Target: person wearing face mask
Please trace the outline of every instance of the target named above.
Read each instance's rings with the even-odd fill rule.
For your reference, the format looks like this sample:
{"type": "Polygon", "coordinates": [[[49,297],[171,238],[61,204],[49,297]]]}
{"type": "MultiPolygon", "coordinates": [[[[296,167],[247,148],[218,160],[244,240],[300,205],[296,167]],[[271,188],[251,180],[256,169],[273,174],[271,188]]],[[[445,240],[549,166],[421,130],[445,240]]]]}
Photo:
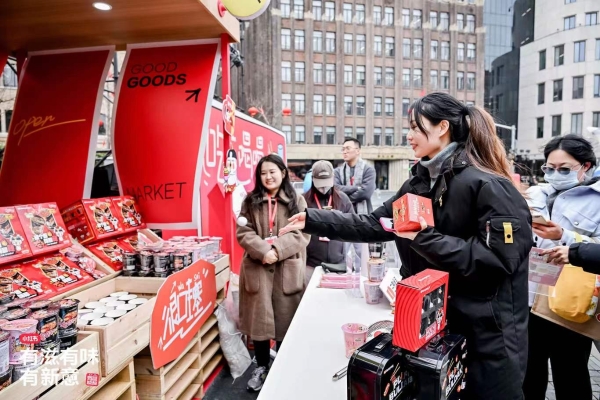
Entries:
{"type": "MultiPolygon", "coordinates": [[[[545,147],[544,154],[546,162],[542,167],[545,180],[550,184],[528,188],[526,199],[532,212],[542,215],[548,224],[533,223],[533,228],[535,247],[549,249],[559,246],[569,246],[579,242],[600,242],[600,180],[591,177],[597,161],[591,143],[579,135],[570,134],[552,139],[545,147]]],[[[552,366],[553,383],[557,400],[569,399],[592,400],[592,390],[588,368],[592,340],[584,336],[534,315],[530,315],[529,324],[529,355],[524,390],[526,400],[544,400],[548,381],[548,359],[552,366]]],[[[530,282],[529,306],[532,306],[537,285],[530,282]]]]}
{"type": "MultiPolygon", "coordinates": [[[[333,166],[330,162],[321,160],[316,162],[312,168],[312,184],[310,189],[304,195],[307,204],[307,208],[313,208],[327,210],[338,210],[344,213],[354,213],[353,205],[347,195],[334,187],[334,170],[333,166]]],[[[323,236],[312,236],[307,249],[306,283],[308,284],[316,266],[320,266],[323,262],[334,264],[344,263],[346,247],[343,242],[332,240],[323,236]]]]}

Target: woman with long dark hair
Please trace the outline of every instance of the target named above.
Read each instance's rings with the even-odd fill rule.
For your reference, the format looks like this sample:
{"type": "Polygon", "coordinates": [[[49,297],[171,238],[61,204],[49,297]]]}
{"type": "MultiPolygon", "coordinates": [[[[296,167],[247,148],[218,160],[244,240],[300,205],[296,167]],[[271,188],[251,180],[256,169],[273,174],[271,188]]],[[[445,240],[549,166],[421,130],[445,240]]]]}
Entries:
{"type": "Polygon", "coordinates": [[[468,349],[466,389],[460,393],[462,399],[501,400],[523,399],[522,386],[527,363],[528,279],[528,255],[532,246],[531,215],[525,201],[512,181],[504,147],[497,135],[492,117],[480,107],[466,106],[446,93],[432,93],[416,101],[411,108],[409,115],[411,130],[407,138],[419,161],[412,169],[412,178],[405,182],[399,192],[370,215],[356,215],[311,209],[293,216],[284,231],[302,229],[307,233],[325,236],[331,239],[359,242],[383,242],[395,240],[402,261],[401,276],[407,277],[430,268],[449,272],[448,328],[453,332],[466,336],[468,349]],[[407,192],[432,199],[435,227],[426,227],[423,220],[421,232],[403,232],[395,235],[384,230],[378,220],[393,217],[392,203],[407,192]]]}
{"type": "Polygon", "coordinates": [[[297,195],[290,182],[288,170],[280,156],[272,154],[264,157],[257,164],[255,175],[255,187],[244,201],[240,215],[247,219],[247,225],[237,227],[237,239],[245,251],[242,262],[240,276],[240,331],[253,339],[257,365],[248,384],[248,389],[252,391],[260,391],[268,373],[270,358],[270,340],[274,339],[280,344],[286,333],[301,299],[304,287],[305,260],[308,237],[298,230],[290,230],[283,235],[279,230],[285,226],[289,217],[306,209],[306,203],[303,197],[297,195]]]}

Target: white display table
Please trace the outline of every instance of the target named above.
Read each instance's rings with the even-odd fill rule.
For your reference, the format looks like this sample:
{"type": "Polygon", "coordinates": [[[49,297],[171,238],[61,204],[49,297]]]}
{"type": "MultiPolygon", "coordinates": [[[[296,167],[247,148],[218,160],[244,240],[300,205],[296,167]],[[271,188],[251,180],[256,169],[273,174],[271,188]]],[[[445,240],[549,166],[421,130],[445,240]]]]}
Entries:
{"type": "Polygon", "coordinates": [[[384,299],[377,305],[366,304],[365,299],[351,297],[345,290],[333,289],[323,289],[317,287],[323,272],[319,266],[314,273],[268,376],[258,398],[260,400],[284,399],[289,400],[315,400],[322,399],[327,400],[346,399],[347,395],[346,377],[336,382],[332,381],[332,376],[349,363],[345,355],[344,337],[341,328],[343,324],[353,322],[367,325],[384,320],[393,320],[389,303],[384,299]]]}

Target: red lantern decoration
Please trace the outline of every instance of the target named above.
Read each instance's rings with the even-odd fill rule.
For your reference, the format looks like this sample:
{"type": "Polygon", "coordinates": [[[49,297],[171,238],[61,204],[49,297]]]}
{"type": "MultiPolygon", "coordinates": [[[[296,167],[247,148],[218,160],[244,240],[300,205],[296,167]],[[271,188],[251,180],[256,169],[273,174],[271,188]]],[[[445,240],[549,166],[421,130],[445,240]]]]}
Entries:
{"type": "Polygon", "coordinates": [[[282,111],[283,115],[286,116],[290,116],[292,112],[293,111],[289,108],[284,108],[282,111]]]}
{"type": "Polygon", "coordinates": [[[258,109],[254,107],[251,107],[248,109],[248,113],[253,117],[260,112],[259,111],[258,109]]]}

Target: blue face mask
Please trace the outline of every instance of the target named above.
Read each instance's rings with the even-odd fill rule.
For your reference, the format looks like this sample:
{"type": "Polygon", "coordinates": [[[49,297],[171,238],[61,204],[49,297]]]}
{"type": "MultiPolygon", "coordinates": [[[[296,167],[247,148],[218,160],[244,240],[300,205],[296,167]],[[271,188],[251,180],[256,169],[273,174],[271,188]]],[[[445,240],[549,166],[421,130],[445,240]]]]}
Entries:
{"type": "Polygon", "coordinates": [[[562,175],[556,172],[552,173],[551,175],[545,174],[545,181],[549,183],[554,189],[558,191],[567,190],[572,188],[580,184],[578,176],[579,171],[572,171],[566,175],[562,175]]]}

